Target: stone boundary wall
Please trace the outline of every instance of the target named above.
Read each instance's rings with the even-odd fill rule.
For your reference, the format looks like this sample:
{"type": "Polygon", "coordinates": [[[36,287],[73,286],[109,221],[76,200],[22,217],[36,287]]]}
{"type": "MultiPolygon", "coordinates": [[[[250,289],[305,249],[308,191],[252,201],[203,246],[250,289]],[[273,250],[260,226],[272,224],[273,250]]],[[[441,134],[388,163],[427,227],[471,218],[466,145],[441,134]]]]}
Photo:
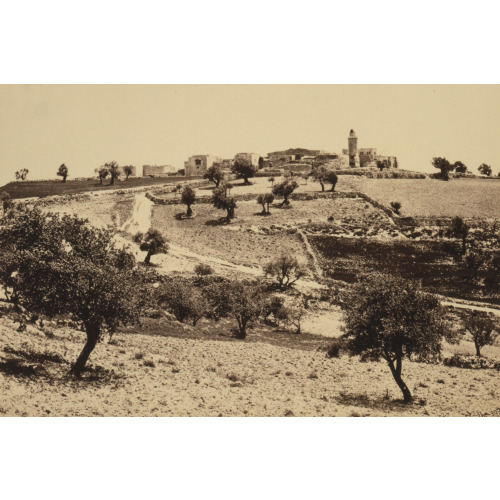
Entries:
{"type": "Polygon", "coordinates": [[[174,191],[176,184],[186,185],[190,185],[194,187],[199,187],[207,185],[209,181],[203,180],[187,180],[175,183],[171,183],[163,185],[138,187],[123,189],[114,189],[102,191],[94,191],[85,193],[49,196],[41,198],[35,198],[17,199],[13,201],[32,205],[36,207],[43,207],[55,204],[63,203],[71,201],[89,201],[97,197],[117,195],[122,195],[135,194],[143,192],[147,193],[151,191],[162,193],[169,193],[174,191]]]}
{"type": "MultiPolygon", "coordinates": [[[[292,193],[289,198],[291,201],[308,201],[318,199],[360,198],[359,193],[353,192],[319,192],[317,193],[292,193]]],[[[156,204],[161,205],[176,205],[181,204],[180,198],[172,198],[168,199],[157,196],[155,193],[149,192],[146,193],[146,197],[156,204]]],[[[248,193],[250,194],[238,195],[234,195],[233,198],[237,201],[255,201],[259,193],[248,193]]],[[[196,204],[212,204],[212,198],[210,195],[196,198],[196,204]]]]}

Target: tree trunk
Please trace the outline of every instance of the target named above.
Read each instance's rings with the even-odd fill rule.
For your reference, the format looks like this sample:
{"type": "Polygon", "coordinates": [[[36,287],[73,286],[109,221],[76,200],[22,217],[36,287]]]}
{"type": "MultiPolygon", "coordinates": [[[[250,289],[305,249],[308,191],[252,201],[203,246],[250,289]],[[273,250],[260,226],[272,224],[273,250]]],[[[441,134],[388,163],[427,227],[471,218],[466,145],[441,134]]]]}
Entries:
{"type": "Polygon", "coordinates": [[[322,190],[323,193],[324,191],[324,184],[322,183],[320,183],[322,190]]]}
{"type": "Polygon", "coordinates": [[[476,351],[476,355],[477,357],[481,357],[480,348],[480,346],[477,341],[474,341],[476,351]]]}
{"type": "Polygon", "coordinates": [[[191,206],[189,205],[187,205],[187,214],[186,212],[187,217],[191,217],[193,212],[192,211],[191,206]]]}
{"type": "Polygon", "coordinates": [[[149,265],[150,263],[150,261],[152,254],[151,250],[149,250],[145,258],[144,263],[144,264],[149,265]]]}
{"type": "Polygon", "coordinates": [[[392,374],[396,382],[401,390],[403,394],[404,402],[409,403],[413,402],[413,398],[407,386],[401,377],[402,361],[400,357],[396,359],[398,360],[395,368],[392,360],[389,360],[388,363],[392,374]]]}
{"type": "Polygon", "coordinates": [[[110,183],[110,185],[114,185],[114,180],[115,180],[114,176],[111,176],[110,183]]]}
{"type": "Polygon", "coordinates": [[[70,373],[76,377],[80,377],[80,376],[91,353],[95,347],[99,339],[100,331],[100,326],[90,325],[86,327],[87,341],[75,364],[73,366],[70,373]]]}
{"type": "Polygon", "coordinates": [[[66,176],[63,176],[63,183],[66,183],[66,176]]]}

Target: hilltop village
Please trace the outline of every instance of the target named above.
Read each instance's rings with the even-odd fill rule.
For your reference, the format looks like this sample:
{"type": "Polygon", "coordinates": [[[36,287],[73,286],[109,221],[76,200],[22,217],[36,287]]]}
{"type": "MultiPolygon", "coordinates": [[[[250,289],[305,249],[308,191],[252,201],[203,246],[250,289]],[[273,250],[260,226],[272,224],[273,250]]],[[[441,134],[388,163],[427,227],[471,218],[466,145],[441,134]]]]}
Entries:
{"type": "MultiPolygon", "coordinates": [[[[348,148],[342,149],[341,153],[301,148],[291,148],[286,150],[270,152],[265,155],[252,152],[239,152],[232,158],[224,158],[215,154],[199,154],[190,156],[184,163],[184,168],[180,170],[169,164],[161,165],[142,165],[142,177],[163,177],[179,175],[183,175],[187,177],[202,176],[214,165],[218,166],[224,171],[229,172],[235,161],[247,161],[260,170],[287,170],[291,172],[304,172],[310,170],[312,165],[319,163],[328,163],[332,169],[365,168],[375,167],[384,168],[398,168],[397,157],[377,154],[377,148],[358,148],[358,139],[355,132],[351,130],[348,137],[348,148]]],[[[130,177],[140,175],[136,167],[131,167],[130,177]]],[[[124,167],[119,167],[119,174],[125,174],[124,167]]],[[[95,169],[97,174],[99,169],[95,169]]]]}

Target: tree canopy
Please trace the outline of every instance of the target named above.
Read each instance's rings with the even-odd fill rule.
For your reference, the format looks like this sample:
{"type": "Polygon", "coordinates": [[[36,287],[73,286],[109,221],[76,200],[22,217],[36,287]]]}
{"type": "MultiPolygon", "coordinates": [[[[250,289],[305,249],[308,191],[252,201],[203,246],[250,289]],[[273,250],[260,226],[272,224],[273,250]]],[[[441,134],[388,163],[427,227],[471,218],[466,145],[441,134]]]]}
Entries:
{"type": "Polygon", "coordinates": [[[257,167],[254,166],[250,161],[243,159],[236,159],[231,168],[238,178],[244,179],[244,184],[249,185],[249,178],[254,177],[257,171],[257,167]]]}
{"type": "Polygon", "coordinates": [[[352,355],[360,355],[365,359],[377,360],[383,358],[388,364],[392,374],[403,394],[404,402],[412,402],[412,396],[402,377],[402,362],[404,358],[418,357],[418,359],[432,358],[440,353],[442,340],[448,333],[438,298],[421,290],[420,286],[408,280],[387,275],[375,274],[362,279],[347,292],[343,301],[343,307],[345,314],[345,332],[344,337],[347,341],[347,348],[352,355]]]}
{"type": "Polygon", "coordinates": [[[139,250],[147,252],[144,262],[144,264],[149,265],[152,256],[158,254],[163,254],[167,253],[169,246],[167,242],[163,236],[158,230],[154,229],[149,229],[145,234],[138,232],[134,237],[134,241],[139,244],[139,250]]]}
{"type": "Polygon", "coordinates": [[[215,183],[215,187],[219,187],[220,182],[224,179],[224,175],[222,170],[220,166],[215,164],[214,164],[205,172],[204,177],[210,181],[215,183]]]}
{"type": "Polygon", "coordinates": [[[283,203],[282,201],[281,206],[290,205],[289,199],[288,199],[291,194],[297,189],[298,185],[296,181],[286,180],[281,183],[274,185],[272,192],[275,195],[283,198],[283,203]]]}
{"type": "Polygon", "coordinates": [[[438,157],[434,157],[432,161],[432,165],[436,168],[440,170],[440,175],[443,180],[448,181],[449,179],[449,173],[453,170],[454,166],[445,158],[438,157]]]}
{"type": "Polygon", "coordinates": [[[57,173],[58,176],[62,177],[62,182],[65,183],[69,172],[69,170],[68,168],[64,163],[60,165],[58,170],[57,173]]]}
{"type": "Polygon", "coordinates": [[[194,189],[190,185],[186,185],[182,190],[181,195],[181,202],[187,206],[187,210],[186,215],[187,217],[191,217],[193,213],[191,207],[191,205],[195,203],[196,199],[196,194],[194,189]]]}
{"type": "Polygon", "coordinates": [[[232,218],[234,218],[234,213],[237,206],[236,202],[234,198],[227,195],[227,191],[224,187],[220,187],[214,189],[212,196],[212,203],[215,208],[227,211],[226,220],[229,223],[232,218]]]}
{"type": "Polygon", "coordinates": [[[478,171],[483,175],[488,176],[488,177],[492,175],[492,167],[484,163],[483,163],[478,167],[478,171]]]}
{"type": "Polygon", "coordinates": [[[28,208],[12,215],[0,232],[0,240],[3,246],[9,249],[11,270],[8,285],[19,306],[29,312],[49,316],[68,314],[82,321],[88,339],[72,370],[73,375],[79,376],[104,329],[113,332],[118,325],[137,322],[148,294],[142,287],[141,272],[135,268],[135,259],[127,250],[116,248],[111,230],[93,228],[88,221],[74,216],[43,213],[37,209],[28,208]]]}

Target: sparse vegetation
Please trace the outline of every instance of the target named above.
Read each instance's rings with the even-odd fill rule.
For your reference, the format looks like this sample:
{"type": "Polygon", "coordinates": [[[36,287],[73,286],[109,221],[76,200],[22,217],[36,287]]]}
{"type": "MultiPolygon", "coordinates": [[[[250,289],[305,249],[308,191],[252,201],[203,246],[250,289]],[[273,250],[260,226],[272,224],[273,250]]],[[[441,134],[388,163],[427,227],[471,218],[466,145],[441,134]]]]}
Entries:
{"type": "Polygon", "coordinates": [[[25,168],[24,168],[17,171],[15,173],[16,180],[25,181],[29,172],[29,170],[25,168]]]}

